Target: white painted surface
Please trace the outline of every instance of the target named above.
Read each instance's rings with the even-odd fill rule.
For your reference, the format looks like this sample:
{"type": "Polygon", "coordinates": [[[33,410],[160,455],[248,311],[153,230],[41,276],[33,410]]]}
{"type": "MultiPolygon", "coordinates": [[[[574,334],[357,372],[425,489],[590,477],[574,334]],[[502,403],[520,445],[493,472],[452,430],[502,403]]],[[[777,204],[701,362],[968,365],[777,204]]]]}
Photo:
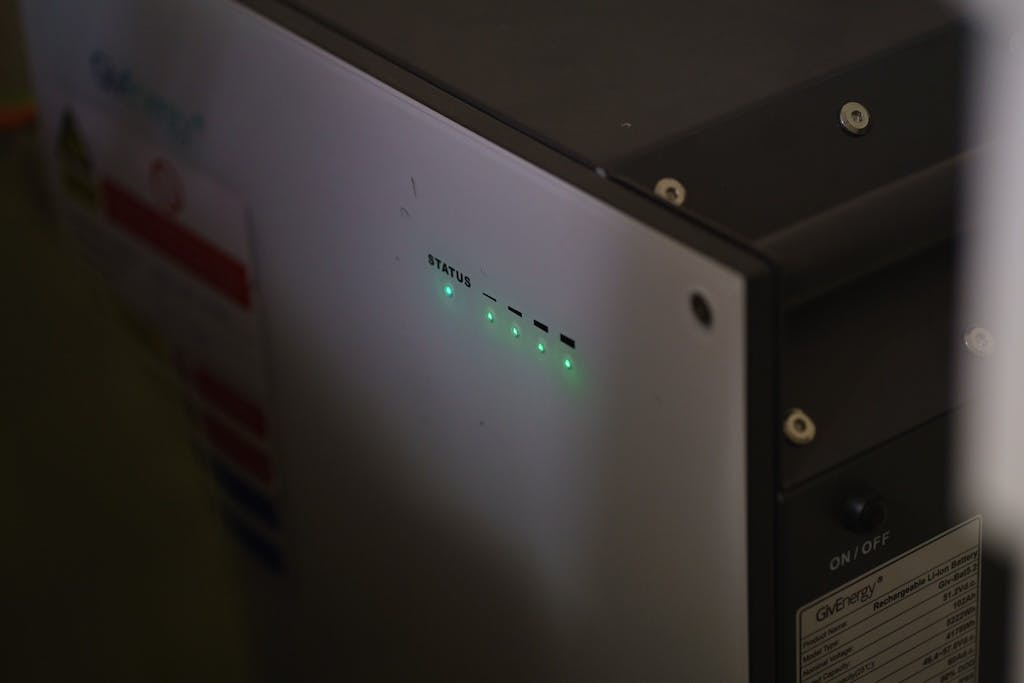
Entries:
{"type": "MultiPolygon", "coordinates": [[[[995,144],[987,144],[974,170],[967,221],[970,250],[964,265],[966,295],[962,304],[963,326],[980,325],[992,330],[996,353],[984,359],[962,354],[961,379],[973,397],[960,423],[958,451],[958,481],[964,506],[984,512],[987,541],[1014,562],[1015,582],[1019,586],[1024,579],[1024,422],[1024,356],[1020,352],[1024,345],[1024,229],[1024,125],[1024,6],[1015,0],[976,0],[971,3],[980,20],[979,40],[976,45],[974,135],[995,144]]],[[[1015,659],[1011,680],[1024,680],[1024,593],[1015,589],[1017,604],[1010,608],[1012,623],[1010,652],[1015,659]]]]}

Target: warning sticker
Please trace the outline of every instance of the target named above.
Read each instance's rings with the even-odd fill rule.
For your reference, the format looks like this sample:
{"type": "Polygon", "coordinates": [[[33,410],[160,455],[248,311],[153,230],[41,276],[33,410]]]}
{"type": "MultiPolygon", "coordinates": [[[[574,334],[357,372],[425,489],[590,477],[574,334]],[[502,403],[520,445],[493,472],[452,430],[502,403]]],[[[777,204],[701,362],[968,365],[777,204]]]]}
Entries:
{"type": "Polygon", "coordinates": [[[56,177],[63,222],[85,256],[102,274],[126,310],[165,340],[169,347],[208,368],[243,393],[259,401],[268,395],[263,345],[260,303],[254,280],[248,206],[243,197],[173,150],[161,147],[136,134],[117,117],[88,103],[52,99],[60,102],[60,117],[52,127],[56,177]]]}
{"type": "Polygon", "coordinates": [[[797,615],[797,665],[800,683],[922,683],[926,681],[961,682],[977,680],[981,542],[981,517],[976,517],[930,540],[800,609],[797,615]]]}

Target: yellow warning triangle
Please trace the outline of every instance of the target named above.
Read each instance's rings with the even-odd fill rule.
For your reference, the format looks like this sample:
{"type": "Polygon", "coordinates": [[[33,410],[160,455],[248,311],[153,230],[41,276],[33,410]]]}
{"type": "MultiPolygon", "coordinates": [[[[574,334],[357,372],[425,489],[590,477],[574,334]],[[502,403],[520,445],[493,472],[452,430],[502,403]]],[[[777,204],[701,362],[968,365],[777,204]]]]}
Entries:
{"type": "Polygon", "coordinates": [[[67,193],[82,204],[95,208],[97,204],[97,192],[93,176],[93,166],[88,148],[80,132],[73,113],[67,108],[62,115],[57,141],[57,153],[60,165],[62,185],[67,193]]]}
{"type": "Polygon", "coordinates": [[[81,170],[91,172],[92,164],[89,151],[82,138],[73,114],[70,110],[65,110],[62,116],[57,144],[58,154],[62,163],[67,165],[76,166],[81,170]]]}

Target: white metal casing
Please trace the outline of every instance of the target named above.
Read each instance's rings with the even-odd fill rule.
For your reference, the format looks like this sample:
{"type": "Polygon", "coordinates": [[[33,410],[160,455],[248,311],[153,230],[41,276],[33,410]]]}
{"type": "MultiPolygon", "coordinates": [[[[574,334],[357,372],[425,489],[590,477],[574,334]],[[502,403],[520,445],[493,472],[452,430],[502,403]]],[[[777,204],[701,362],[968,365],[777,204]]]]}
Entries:
{"type": "MultiPolygon", "coordinates": [[[[48,151],[65,107],[101,110],[113,124],[227,188],[246,202],[266,355],[268,396],[285,572],[262,580],[259,599],[274,603],[269,631],[278,678],[296,680],[366,664],[368,648],[387,641],[404,667],[427,671],[441,660],[452,678],[737,681],[747,679],[747,606],[745,284],[742,276],[493,144],[233,2],[97,2],[81,5],[35,0],[23,4],[48,151]],[[97,50],[181,111],[202,113],[203,128],[183,142],[164,119],[99,87],[89,62],[97,50]],[[690,293],[702,292],[714,310],[713,326],[705,329],[690,312],[690,293]],[[462,275],[446,274],[430,261],[439,260],[462,275]],[[563,333],[576,340],[574,350],[558,340],[563,333]]],[[[398,666],[381,660],[381,673],[398,666]]]]}

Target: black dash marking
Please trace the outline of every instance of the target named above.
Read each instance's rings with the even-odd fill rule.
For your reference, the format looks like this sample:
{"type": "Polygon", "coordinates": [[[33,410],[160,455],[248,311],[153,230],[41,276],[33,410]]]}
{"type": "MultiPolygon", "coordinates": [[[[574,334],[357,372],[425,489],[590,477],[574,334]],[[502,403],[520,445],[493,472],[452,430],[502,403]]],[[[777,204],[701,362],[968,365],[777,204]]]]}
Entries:
{"type": "Polygon", "coordinates": [[[482,292],[483,296],[484,296],[494,302],[498,301],[497,300],[496,298],[484,292],[482,292]]]}
{"type": "Polygon", "coordinates": [[[574,339],[569,337],[564,334],[560,334],[560,341],[571,348],[575,348],[576,345],[574,339]]]}
{"type": "Polygon", "coordinates": [[[541,330],[545,332],[548,332],[548,326],[545,324],[537,320],[533,321],[534,326],[541,330]]]}
{"type": "Polygon", "coordinates": [[[523,315],[520,311],[516,309],[511,306],[507,306],[508,310],[514,314],[519,317],[523,317],[523,315]]]}
{"type": "Polygon", "coordinates": [[[403,207],[400,207],[400,214],[405,217],[407,218],[411,215],[409,211],[403,207]]]}
{"type": "Polygon", "coordinates": [[[414,197],[418,197],[417,192],[416,185],[414,177],[410,177],[411,184],[414,197]]]}

